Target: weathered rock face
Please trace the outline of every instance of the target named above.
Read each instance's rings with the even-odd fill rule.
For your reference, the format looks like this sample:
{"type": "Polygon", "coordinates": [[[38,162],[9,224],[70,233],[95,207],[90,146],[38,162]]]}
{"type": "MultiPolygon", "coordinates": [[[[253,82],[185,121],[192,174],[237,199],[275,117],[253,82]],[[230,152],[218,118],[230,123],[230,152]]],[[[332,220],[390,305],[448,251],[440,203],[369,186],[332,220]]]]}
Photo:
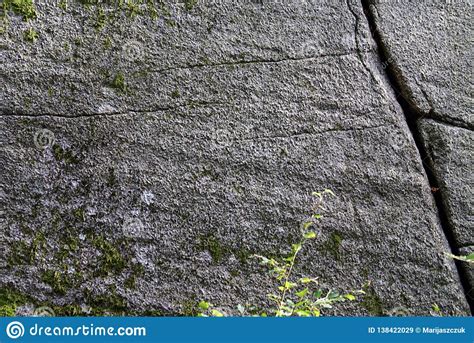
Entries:
{"type": "MultiPolygon", "coordinates": [[[[374,2],[370,9],[385,55],[387,66],[399,88],[402,96],[409,104],[409,111],[416,135],[420,137],[420,149],[425,151],[424,164],[435,180],[439,189],[440,206],[446,218],[445,230],[452,236],[453,251],[461,253],[474,243],[473,203],[473,146],[472,95],[469,91],[472,87],[472,51],[471,47],[472,25],[472,11],[470,3],[462,1],[450,4],[439,2],[424,4],[374,2]]],[[[472,276],[472,267],[460,262],[460,268],[465,270],[467,280],[465,288],[472,306],[474,299],[472,276]]]]}
{"type": "Polygon", "coordinates": [[[440,120],[472,128],[473,123],[472,112],[472,95],[470,91],[472,84],[471,70],[472,64],[471,38],[472,34],[472,10],[469,1],[457,1],[453,4],[440,1],[412,4],[408,0],[396,3],[388,1],[374,1],[373,9],[370,13],[374,16],[378,31],[381,35],[383,46],[390,58],[385,62],[393,68],[402,83],[402,92],[404,96],[416,109],[425,114],[429,113],[440,120]]]}
{"type": "MultiPolygon", "coordinates": [[[[71,4],[66,11],[55,5],[37,4],[38,19],[26,23],[14,16],[2,38],[1,149],[2,206],[5,210],[0,237],[1,285],[30,296],[29,302],[52,304],[65,313],[81,313],[91,305],[95,313],[190,314],[189,306],[199,299],[209,300],[231,313],[235,303],[255,303],[264,308],[272,282],[249,255],[256,253],[282,257],[300,236],[301,224],[311,213],[311,192],[329,187],[337,196],[327,199],[324,218],[318,225],[319,238],[305,249],[298,273],[319,276],[325,288],[356,289],[370,281],[362,303],[345,304],[334,313],[345,315],[367,314],[382,315],[401,305],[412,314],[428,314],[434,302],[447,314],[468,314],[468,308],[454,263],[443,254],[449,250],[419,153],[380,61],[360,3],[289,3],[204,2],[196,4],[168,3],[158,8],[156,20],[145,11],[132,18],[122,11],[105,12],[105,25],[98,7],[71,4]],[[35,43],[23,41],[23,31],[31,24],[40,33],[35,43]]],[[[462,221],[463,207],[454,207],[462,221]]]]}

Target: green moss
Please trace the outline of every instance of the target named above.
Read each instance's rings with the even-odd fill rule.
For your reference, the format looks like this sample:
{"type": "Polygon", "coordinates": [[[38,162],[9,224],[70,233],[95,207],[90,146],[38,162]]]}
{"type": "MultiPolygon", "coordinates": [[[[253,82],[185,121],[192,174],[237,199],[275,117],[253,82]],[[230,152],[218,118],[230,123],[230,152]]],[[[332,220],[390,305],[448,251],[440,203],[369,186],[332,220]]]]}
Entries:
{"type": "Polygon", "coordinates": [[[384,313],[382,302],[380,298],[373,287],[369,285],[367,285],[362,289],[365,291],[365,295],[363,297],[361,304],[371,315],[376,316],[382,316],[384,313]]]}
{"type": "Polygon", "coordinates": [[[131,0],[127,0],[126,2],[126,6],[127,14],[130,18],[134,18],[141,13],[140,8],[140,3],[137,1],[131,0]]]}
{"type": "Polygon", "coordinates": [[[58,3],[58,7],[64,11],[68,10],[67,9],[67,0],[62,0],[58,3]]]}
{"type": "Polygon", "coordinates": [[[6,317],[15,316],[17,307],[26,304],[32,300],[27,296],[14,290],[14,289],[8,287],[4,287],[0,289],[0,317],[6,317]]]}
{"type": "Polygon", "coordinates": [[[98,6],[97,9],[97,14],[95,24],[95,28],[99,31],[103,29],[106,26],[107,22],[107,17],[104,10],[101,6],[98,6]]]}
{"type": "Polygon", "coordinates": [[[61,262],[79,249],[79,242],[78,238],[71,236],[69,236],[61,241],[63,244],[59,250],[55,255],[56,259],[61,262]]]}
{"type": "Polygon", "coordinates": [[[117,274],[122,272],[125,268],[127,264],[126,260],[119,251],[112,243],[107,241],[101,236],[94,237],[92,242],[95,247],[101,252],[101,257],[99,263],[98,269],[96,271],[96,276],[106,276],[112,273],[117,274]]]}
{"type": "Polygon", "coordinates": [[[321,249],[324,253],[332,255],[336,260],[340,260],[342,254],[340,250],[340,247],[343,240],[342,235],[339,231],[334,231],[336,232],[331,233],[330,237],[322,244],[321,249]]]}
{"type": "Polygon", "coordinates": [[[249,250],[242,248],[235,248],[227,246],[221,243],[217,237],[210,233],[210,234],[201,235],[198,239],[197,249],[200,251],[208,251],[212,258],[214,263],[216,264],[220,263],[223,259],[233,255],[238,259],[241,264],[247,263],[248,258],[254,253],[249,250]]]}
{"type": "Polygon", "coordinates": [[[122,72],[118,72],[115,76],[111,84],[112,88],[116,89],[122,92],[126,92],[127,89],[124,75],[122,72]]]}
{"type": "Polygon", "coordinates": [[[158,17],[158,12],[155,6],[154,1],[155,0],[147,0],[147,6],[148,12],[150,16],[150,18],[155,19],[159,18],[158,17]]]}
{"type": "Polygon", "coordinates": [[[56,316],[81,316],[84,314],[82,309],[80,305],[74,304],[70,304],[63,306],[57,306],[49,304],[43,304],[43,306],[47,306],[53,309],[54,312],[56,316]]]}
{"type": "Polygon", "coordinates": [[[144,275],[144,267],[140,264],[133,264],[131,270],[132,268],[132,270],[129,277],[125,280],[124,285],[127,288],[131,289],[135,289],[136,287],[136,280],[140,277],[144,275]]]}
{"type": "Polygon", "coordinates": [[[197,4],[197,0],[184,0],[185,9],[188,11],[192,10],[193,7],[197,4]]]}
{"type": "Polygon", "coordinates": [[[24,241],[17,241],[11,244],[11,252],[8,258],[8,262],[10,266],[19,265],[30,265],[34,264],[35,260],[41,249],[46,246],[46,239],[43,233],[39,231],[33,238],[30,244],[29,244],[24,241]]]}
{"type": "Polygon", "coordinates": [[[222,259],[229,251],[223,247],[215,236],[211,234],[206,234],[208,235],[203,235],[199,237],[199,242],[198,246],[199,250],[204,251],[208,251],[212,258],[215,263],[219,263],[222,259]]]}
{"type": "Polygon", "coordinates": [[[72,151],[68,149],[64,149],[58,144],[54,144],[53,147],[53,153],[56,160],[61,162],[61,161],[66,163],[67,164],[75,164],[79,163],[79,158],[75,155],[74,155],[72,151]]]}
{"type": "Polygon", "coordinates": [[[181,313],[177,314],[179,315],[187,317],[194,317],[198,315],[199,314],[198,301],[197,301],[194,296],[193,298],[187,300],[183,302],[181,307],[182,309],[181,313]]]}
{"type": "Polygon", "coordinates": [[[179,98],[180,96],[179,90],[177,89],[176,89],[171,93],[171,97],[175,99],[179,98]]]}
{"type": "Polygon", "coordinates": [[[78,37],[74,39],[74,44],[77,46],[81,46],[83,45],[83,41],[81,37],[78,37]]]}
{"type": "Polygon", "coordinates": [[[92,315],[102,315],[105,313],[119,314],[125,312],[127,308],[126,300],[116,292],[116,286],[110,286],[106,293],[98,295],[93,295],[89,292],[85,293],[87,303],[92,309],[92,315]]]}
{"type": "Polygon", "coordinates": [[[106,49],[110,49],[112,46],[112,41],[110,37],[106,37],[104,40],[104,48],[106,49]]]}
{"type": "Polygon", "coordinates": [[[80,221],[84,221],[85,219],[85,211],[84,207],[81,206],[73,210],[73,214],[76,219],[80,221]]]}
{"type": "Polygon", "coordinates": [[[37,15],[33,0],[4,0],[1,6],[3,7],[3,13],[6,14],[13,11],[14,14],[22,16],[24,21],[36,18],[37,15]]]}
{"type": "Polygon", "coordinates": [[[53,291],[61,295],[65,295],[68,289],[70,289],[73,285],[72,281],[67,275],[55,270],[46,270],[41,277],[42,281],[51,286],[53,291]]]}
{"type": "Polygon", "coordinates": [[[31,42],[35,42],[38,37],[38,33],[32,28],[30,28],[24,31],[24,36],[23,36],[25,41],[31,42]]]}

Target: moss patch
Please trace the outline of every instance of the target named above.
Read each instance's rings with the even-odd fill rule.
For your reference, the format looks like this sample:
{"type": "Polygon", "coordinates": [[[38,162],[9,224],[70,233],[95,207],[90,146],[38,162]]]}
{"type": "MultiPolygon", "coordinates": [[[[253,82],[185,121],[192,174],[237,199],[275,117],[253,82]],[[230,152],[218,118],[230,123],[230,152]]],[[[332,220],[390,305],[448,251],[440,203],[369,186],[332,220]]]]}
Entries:
{"type": "Polygon", "coordinates": [[[29,244],[23,240],[17,241],[11,244],[11,252],[8,258],[8,262],[10,266],[21,265],[31,265],[35,263],[35,259],[39,254],[42,248],[46,247],[46,239],[43,233],[39,232],[34,236],[29,244]]]}
{"type": "Polygon", "coordinates": [[[343,240],[342,234],[338,231],[334,231],[336,232],[331,233],[330,237],[322,244],[321,248],[320,248],[323,253],[332,255],[335,259],[339,261],[342,257],[342,253],[340,249],[341,244],[343,240]]]}
{"type": "Polygon", "coordinates": [[[38,33],[32,28],[30,28],[24,31],[24,40],[30,42],[35,42],[38,37],[38,33]]]}
{"type": "Polygon", "coordinates": [[[24,21],[36,18],[37,14],[36,13],[36,9],[34,5],[33,0],[4,0],[1,6],[3,10],[4,15],[12,11],[14,14],[22,16],[24,21]]]}
{"type": "Polygon", "coordinates": [[[144,267],[140,264],[133,264],[131,268],[131,272],[129,277],[125,280],[124,285],[127,288],[131,289],[135,289],[136,287],[136,282],[138,278],[143,276],[144,274],[144,267]]]}
{"type": "Polygon", "coordinates": [[[124,93],[126,92],[127,88],[124,75],[122,72],[118,72],[115,76],[113,80],[112,79],[111,87],[124,93]]]}
{"type": "Polygon", "coordinates": [[[363,289],[366,293],[363,298],[363,300],[361,304],[371,315],[376,316],[382,316],[384,313],[383,306],[382,302],[380,298],[373,287],[369,285],[368,285],[363,288],[363,289]]]}
{"type": "Polygon", "coordinates": [[[118,274],[122,272],[125,268],[127,264],[127,260],[125,258],[115,246],[110,242],[106,240],[101,236],[94,237],[92,242],[95,247],[101,252],[101,257],[99,263],[98,269],[96,271],[96,276],[106,276],[110,273],[118,274]]]}
{"type": "Polygon", "coordinates": [[[28,297],[8,287],[4,288],[0,288],[0,317],[6,317],[15,316],[17,307],[25,304],[31,301],[28,297]]]}
{"type": "Polygon", "coordinates": [[[78,157],[70,150],[68,149],[64,149],[58,144],[54,144],[53,147],[53,153],[56,160],[61,162],[61,161],[67,164],[77,164],[79,161],[78,157]]]}
{"type": "Polygon", "coordinates": [[[193,7],[197,4],[197,0],[184,0],[184,5],[186,10],[188,11],[192,10],[193,7]]]}
{"type": "Polygon", "coordinates": [[[208,251],[212,258],[215,263],[219,263],[223,258],[223,257],[229,253],[228,249],[224,248],[219,241],[215,236],[211,234],[206,234],[208,235],[203,235],[199,237],[198,247],[200,251],[208,251]]]}
{"type": "Polygon", "coordinates": [[[41,277],[42,281],[51,286],[54,292],[61,295],[65,295],[68,289],[72,287],[74,283],[72,279],[67,275],[58,271],[52,270],[46,270],[41,277]]]}

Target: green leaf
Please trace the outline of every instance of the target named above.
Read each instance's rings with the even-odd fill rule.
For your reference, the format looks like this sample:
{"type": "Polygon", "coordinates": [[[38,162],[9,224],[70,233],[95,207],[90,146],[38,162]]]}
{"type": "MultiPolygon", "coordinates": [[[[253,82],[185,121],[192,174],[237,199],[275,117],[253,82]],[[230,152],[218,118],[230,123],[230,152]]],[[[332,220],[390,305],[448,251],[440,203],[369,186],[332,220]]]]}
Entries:
{"type": "Polygon", "coordinates": [[[299,297],[301,298],[305,297],[308,292],[308,288],[306,288],[302,290],[299,292],[294,293],[299,297]]]}
{"type": "Polygon", "coordinates": [[[315,283],[319,283],[318,282],[316,278],[303,277],[302,279],[301,277],[299,281],[303,284],[306,284],[311,282],[315,283]]]}
{"type": "Polygon", "coordinates": [[[348,294],[344,295],[345,298],[351,301],[353,301],[357,298],[353,295],[351,294],[348,294]]]}
{"type": "Polygon", "coordinates": [[[468,260],[473,261],[474,261],[474,252],[464,257],[468,260]]]}
{"type": "Polygon", "coordinates": [[[301,243],[296,243],[298,244],[292,244],[292,249],[293,253],[296,253],[300,251],[301,249],[301,243]]]}
{"type": "Polygon", "coordinates": [[[306,310],[298,310],[295,312],[298,316],[303,317],[307,317],[311,316],[311,312],[306,310]]]}
{"type": "Polygon", "coordinates": [[[198,307],[204,310],[206,310],[210,307],[210,303],[209,303],[205,301],[201,301],[200,303],[199,301],[198,307]]]}
{"type": "Polygon", "coordinates": [[[211,312],[212,316],[217,317],[222,317],[224,316],[223,313],[220,312],[220,311],[213,309],[211,312]]]}
{"type": "Polygon", "coordinates": [[[313,222],[309,221],[310,222],[305,222],[303,225],[303,230],[306,230],[313,225],[315,224],[313,222]]]}
{"type": "Polygon", "coordinates": [[[314,231],[310,231],[304,234],[304,238],[308,239],[312,239],[316,237],[316,233],[314,231]]]}
{"type": "Polygon", "coordinates": [[[313,296],[316,298],[320,298],[322,294],[322,290],[320,289],[319,289],[313,293],[313,296]]]}
{"type": "Polygon", "coordinates": [[[311,216],[315,219],[319,219],[323,217],[321,214],[314,214],[311,216]]]}

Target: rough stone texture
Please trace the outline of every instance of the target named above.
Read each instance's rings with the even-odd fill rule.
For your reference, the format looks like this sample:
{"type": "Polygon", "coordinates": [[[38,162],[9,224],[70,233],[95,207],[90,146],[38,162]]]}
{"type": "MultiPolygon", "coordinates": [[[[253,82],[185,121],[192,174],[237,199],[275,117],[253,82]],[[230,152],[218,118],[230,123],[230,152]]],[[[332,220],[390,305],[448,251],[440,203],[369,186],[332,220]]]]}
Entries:
{"type": "MultiPolygon", "coordinates": [[[[462,266],[463,266],[467,280],[467,284],[471,287],[467,290],[467,297],[471,299],[474,299],[474,269],[471,264],[465,263],[463,262],[462,266]]],[[[465,256],[474,252],[474,246],[466,246],[468,247],[464,247],[460,248],[460,254],[465,256]]]]}
{"type": "Polygon", "coordinates": [[[430,120],[419,120],[419,127],[420,131],[423,135],[424,143],[428,150],[428,157],[434,172],[438,177],[440,189],[443,195],[444,206],[450,225],[453,229],[454,237],[458,247],[461,247],[474,244],[474,196],[473,189],[474,185],[473,162],[474,133],[470,130],[452,126],[430,120]]]}
{"type": "Polygon", "coordinates": [[[405,98],[421,112],[449,122],[453,122],[471,128],[473,124],[472,109],[472,25],[473,21],[471,3],[467,1],[446,2],[442,1],[418,2],[414,3],[409,1],[375,1],[371,13],[373,15],[384,46],[391,60],[384,62],[396,71],[403,84],[402,92],[405,98]]]}
{"type": "Polygon", "coordinates": [[[362,304],[346,304],[333,312],[340,315],[385,314],[395,307],[407,307],[410,314],[427,315],[435,302],[448,314],[468,314],[467,304],[453,262],[442,253],[449,251],[416,146],[378,59],[362,9],[358,2],[284,5],[263,1],[262,5],[243,2],[199,4],[187,12],[181,4],[172,4],[156,23],[142,15],[133,20],[121,17],[98,32],[93,27],[93,15],[80,7],[71,7],[66,14],[53,6],[39,6],[39,18],[33,22],[41,37],[33,44],[24,42],[21,35],[27,24],[14,17],[7,33],[2,36],[2,61],[0,71],[5,86],[1,94],[1,205],[5,209],[0,237],[1,285],[13,287],[39,301],[57,305],[84,304],[127,313],[182,314],[197,300],[207,299],[229,311],[242,301],[264,305],[270,283],[264,271],[248,256],[253,253],[283,256],[300,233],[300,225],[311,212],[311,191],[332,188],[337,197],[327,199],[325,217],[318,228],[319,238],[304,250],[300,272],[319,276],[327,288],[356,289],[369,280],[371,285],[362,304]],[[111,87],[115,77],[124,74],[126,87],[111,87]],[[110,47],[103,46],[107,36],[112,42],[110,47]],[[342,240],[335,245],[335,234],[342,240]]]}

